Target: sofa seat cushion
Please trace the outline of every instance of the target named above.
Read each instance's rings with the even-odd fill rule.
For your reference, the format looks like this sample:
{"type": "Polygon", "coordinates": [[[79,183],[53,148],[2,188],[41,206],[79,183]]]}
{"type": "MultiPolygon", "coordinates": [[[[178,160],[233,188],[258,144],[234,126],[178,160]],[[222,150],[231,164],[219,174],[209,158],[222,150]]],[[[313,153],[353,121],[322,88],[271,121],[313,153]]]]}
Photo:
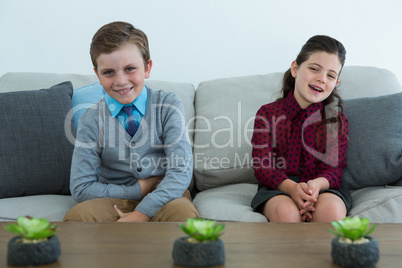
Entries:
{"type": "Polygon", "coordinates": [[[362,218],[369,218],[372,223],[391,223],[402,222],[402,186],[379,186],[377,187],[369,187],[357,190],[352,192],[353,206],[350,212],[349,216],[353,217],[357,215],[362,218]]]}
{"type": "Polygon", "coordinates": [[[49,88],[38,90],[31,90],[0,93],[0,198],[42,194],[69,194],[70,169],[73,150],[73,133],[74,127],[72,117],[68,115],[72,109],[71,101],[73,90],[71,82],[65,82],[49,88]]]}
{"type": "Polygon", "coordinates": [[[344,187],[354,190],[367,187],[378,186],[395,183],[402,178],[402,92],[399,93],[376,97],[347,100],[344,101],[345,113],[349,120],[349,142],[347,154],[347,166],[344,171],[342,181],[344,187]]]}
{"type": "MultiPolygon", "coordinates": [[[[257,184],[242,183],[218,187],[200,192],[195,197],[193,201],[201,217],[212,220],[221,221],[248,222],[268,222],[262,214],[254,212],[250,205],[252,199],[257,191],[257,184]]],[[[402,222],[402,186],[379,186],[377,187],[369,187],[358,190],[352,191],[353,206],[348,216],[358,216],[362,218],[369,218],[372,223],[389,223],[402,222]]]]}
{"type": "Polygon", "coordinates": [[[73,206],[77,204],[74,200],[71,195],[34,195],[30,196],[9,198],[0,199],[0,207],[2,208],[0,211],[0,222],[5,221],[15,221],[20,216],[30,216],[40,218],[45,218],[49,221],[56,222],[62,222],[65,215],[73,206]]]}
{"type": "Polygon", "coordinates": [[[218,187],[200,192],[194,198],[193,202],[199,213],[202,218],[219,221],[251,222],[267,222],[267,219],[262,214],[254,212],[250,205],[253,198],[257,191],[257,184],[243,183],[235,184],[218,187]]]}

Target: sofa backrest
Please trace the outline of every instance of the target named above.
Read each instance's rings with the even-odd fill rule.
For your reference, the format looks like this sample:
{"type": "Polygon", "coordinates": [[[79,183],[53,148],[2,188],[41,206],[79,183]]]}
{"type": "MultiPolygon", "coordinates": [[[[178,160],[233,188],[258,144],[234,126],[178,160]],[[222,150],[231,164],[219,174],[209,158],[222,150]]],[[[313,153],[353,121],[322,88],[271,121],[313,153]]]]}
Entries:
{"type": "Polygon", "coordinates": [[[401,92],[401,86],[395,74],[386,69],[366,66],[345,66],[340,77],[340,83],[338,87],[340,94],[343,99],[351,99],[382,96],[391,94],[401,92]]]}
{"type": "Polygon", "coordinates": [[[80,88],[80,87],[91,84],[99,80],[97,78],[95,75],[63,74],[47,73],[24,72],[9,72],[0,77],[0,92],[17,91],[29,90],[38,89],[49,88],[54,85],[58,84],[65,81],[71,81],[74,89],[80,88]]]}

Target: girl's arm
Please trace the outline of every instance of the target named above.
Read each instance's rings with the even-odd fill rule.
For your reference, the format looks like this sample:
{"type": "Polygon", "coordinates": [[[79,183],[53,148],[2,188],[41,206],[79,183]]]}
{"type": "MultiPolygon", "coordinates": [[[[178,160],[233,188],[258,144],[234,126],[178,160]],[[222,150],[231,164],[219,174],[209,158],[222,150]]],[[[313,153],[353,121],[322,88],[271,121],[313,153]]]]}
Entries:
{"type": "Polygon", "coordinates": [[[276,189],[279,184],[288,178],[284,171],[276,167],[275,161],[278,156],[274,153],[272,143],[273,145],[272,128],[272,120],[274,116],[270,114],[269,109],[266,104],[260,108],[257,113],[254,124],[254,130],[252,140],[252,147],[253,145],[252,153],[254,173],[258,181],[270,189],[276,189]]]}

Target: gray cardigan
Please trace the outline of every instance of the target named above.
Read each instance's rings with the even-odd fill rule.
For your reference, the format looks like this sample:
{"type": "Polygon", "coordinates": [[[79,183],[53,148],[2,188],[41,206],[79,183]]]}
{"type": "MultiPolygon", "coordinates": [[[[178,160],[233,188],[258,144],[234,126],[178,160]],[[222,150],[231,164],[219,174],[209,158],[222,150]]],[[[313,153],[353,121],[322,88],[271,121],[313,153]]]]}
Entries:
{"type": "Polygon", "coordinates": [[[116,198],[136,200],[141,200],[141,190],[137,180],[148,178],[152,176],[164,176],[163,180],[154,191],[144,197],[136,209],[150,217],[154,216],[160,208],[170,201],[181,196],[188,187],[191,181],[193,170],[192,150],[187,132],[183,106],[179,98],[173,93],[168,93],[147,88],[148,96],[146,111],[138,130],[132,138],[126,132],[117,119],[112,117],[104,98],[88,109],[79,120],[76,141],[72,161],[70,187],[72,195],[77,202],[98,198],[116,198]]]}

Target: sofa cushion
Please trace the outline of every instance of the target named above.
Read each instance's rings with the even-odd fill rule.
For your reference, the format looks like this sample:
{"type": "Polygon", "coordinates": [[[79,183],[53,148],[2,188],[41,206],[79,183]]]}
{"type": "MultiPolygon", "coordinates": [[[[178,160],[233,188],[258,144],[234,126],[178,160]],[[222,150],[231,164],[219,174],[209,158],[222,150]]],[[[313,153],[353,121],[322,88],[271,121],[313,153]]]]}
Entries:
{"type": "Polygon", "coordinates": [[[67,137],[72,135],[73,124],[72,118],[66,117],[72,108],[71,101],[73,89],[71,82],[65,82],[47,89],[0,93],[0,198],[42,194],[70,194],[69,185],[70,169],[73,146],[67,137]]]}
{"type": "Polygon", "coordinates": [[[24,215],[40,218],[45,218],[49,221],[58,222],[62,222],[65,215],[73,206],[77,204],[71,195],[34,195],[30,196],[18,197],[0,199],[0,207],[5,209],[0,209],[0,222],[5,221],[15,221],[19,216],[24,215]]]}
{"type": "Polygon", "coordinates": [[[349,214],[352,217],[357,215],[362,218],[369,218],[372,223],[402,223],[402,187],[398,186],[378,186],[376,187],[369,187],[354,191],[352,191],[353,206],[349,214]]]}
{"type": "Polygon", "coordinates": [[[345,114],[349,120],[349,142],[347,154],[347,166],[343,173],[343,186],[349,189],[358,189],[373,186],[379,186],[393,183],[402,177],[402,93],[370,98],[364,98],[349,100],[345,100],[345,114]]]}
{"type": "Polygon", "coordinates": [[[388,70],[375,67],[365,66],[345,66],[341,74],[339,87],[340,95],[343,99],[351,99],[367,97],[375,97],[397,93],[401,91],[401,86],[395,74],[388,70]]]}
{"type": "Polygon", "coordinates": [[[82,87],[93,83],[99,81],[96,75],[65,74],[48,73],[30,72],[8,72],[0,77],[0,92],[9,91],[24,91],[28,89],[33,89],[48,88],[54,85],[61,83],[65,81],[71,81],[74,89],[82,87]]]}
{"type": "Polygon", "coordinates": [[[195,99],[196,119],[194,141],[194,173],[197,188],[202,191],[211,188],[237,183],[245,183],[256,182],[251,164],[251,140],[256,112],[263,104],[274,101],[278,96],[282,73],[275,73],[271,74],[213,80],[201,83],[197,89],[195,99]]]}
{"type": "Polygon", "coordinates": [[[251,206],[252,199],[257,191],[257,184],[243,183],[218,187],[200,192],[194,198],[193,202],[199,213],[202,218],[219,221],[253,222],[267,222],[266,217],[259,213],[254,212],[251,206]]]}

